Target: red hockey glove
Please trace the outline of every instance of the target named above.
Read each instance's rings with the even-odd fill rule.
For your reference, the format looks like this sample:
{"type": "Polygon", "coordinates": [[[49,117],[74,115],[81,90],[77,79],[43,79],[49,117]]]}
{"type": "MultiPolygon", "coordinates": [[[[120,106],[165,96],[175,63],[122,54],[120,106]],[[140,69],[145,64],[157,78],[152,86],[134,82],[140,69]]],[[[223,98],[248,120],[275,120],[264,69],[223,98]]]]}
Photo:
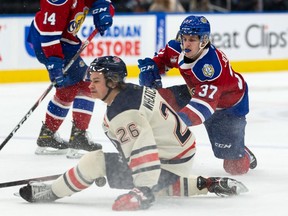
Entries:
{"type": "Polygon", "coordinates": [[[155,200],[154,194],[152,192],[150,188],[146,187],[137,187],[139,188],[135,188],[128,193],[126,194],[120,195],[115,201],[112,207],[113,210],[118,211],[130,211],[148,209],[152,204],[155,200]]]}

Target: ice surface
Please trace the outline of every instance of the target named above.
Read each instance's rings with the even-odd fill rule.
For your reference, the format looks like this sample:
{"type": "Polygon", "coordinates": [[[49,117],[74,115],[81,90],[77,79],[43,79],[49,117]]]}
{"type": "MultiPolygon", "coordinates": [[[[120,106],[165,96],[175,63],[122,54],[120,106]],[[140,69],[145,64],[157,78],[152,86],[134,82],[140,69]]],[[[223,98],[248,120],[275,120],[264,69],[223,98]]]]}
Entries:
{"type": "MultiPolygon", "coordinates": [[[[247,117],[246,144],[255,154],[258,160],[258,167],[245,175],[232,177],[241,181],[249,188],[249,192],[236,197],[222,198],[213,195],[188,198],[160,198],[148,211],[128,212],[112,212],[111,206],[115,198],[126,191],[111,189],[107,186],[100,188],[93,186],[84,191],[48,204],[31,204],[12,194],[18,191],[20,186],[0,188],[0,215],[5,216],[27,216],[36,215],[47,216],[68,214],[73,216],[86,215],[112,216],[119,215],[171,215],[231,216],[246,216],[250,215],[257,216],[287,216],[288,190],[287,184],[288,178],[288,143],[287,139],[288,113],[288,72],[274,72],[261,74],[242,74],[248,82],[250,91],[250,112],[247,117]]],[[[54,93],[53,89],[0,152],[0,183],[48,175],[60,174],[76,164],[78,160],[68,159],[63,156],[35,156],[36,139],[39,133],[48,101],[54,93]]],[[[0,85],[1,110],[0,115],[0,144],[4,140],[48,87],[50,83],[30,83],[28,84],[4,84],[0,85]]],[[[198,148],[193,169],[194,175],[215,176],[227,176],[222,167],[222,161],[214,157],[205,131],[203,126],[191,127],[197,138],[198,148]]],[[[94,140],[103,143],[105,151],[115,151],[113,145],[108,142],[101,129],[102,117],[106,107],[101,101],[97,101],[91,125],[89,129],[94,140]]],[[[71,127],[71,111],[59,131],[60,135],[64,138],[68,139],[71,127]]],[[[164,86],[183,82],[181,78],[165,77],[163,81],[164,86]]],[[[137,82],[134,78],[126,81],[137,82]]]]}

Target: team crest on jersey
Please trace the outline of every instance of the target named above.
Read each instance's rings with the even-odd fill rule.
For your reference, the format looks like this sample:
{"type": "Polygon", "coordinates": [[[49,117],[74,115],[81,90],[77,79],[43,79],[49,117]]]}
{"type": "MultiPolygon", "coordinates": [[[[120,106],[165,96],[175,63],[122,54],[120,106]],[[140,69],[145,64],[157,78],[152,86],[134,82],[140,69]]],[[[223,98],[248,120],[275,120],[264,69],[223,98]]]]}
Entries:
{"type": "Polygon", "coordinates": [[[86,66],[85,62],[82,60],[80,61],[79,62],[79,66],[82,67],[86,66]]]}
{"type": "Polygon", "coordinates": [[[76,35],[85,19],[89,11],[89,10],[86,6],[83,11],[84,12],[80,12],[76,14],[74,19],[70,21],[68,28],[68,32],[74,35],[76,35]]]}
{"type": "Polygon", "coordinates": [[[172,56],[170,59],[170,63],[172,63],[173,64],[177,62],[177,56],[172,56]]]}
{"type": "Polygon", "coordinates": [[[47,2],[53,5],[59,6],[64,4],[69,0],[47,0],[47,2]]]}
{"type": "Polygon", "coordinates": [[[202,69],[202,71],[204,75],[204,76],[209,77],[211,78],[214,74],[215,72],[214,67],[210,64],[205,64],[202,69]]]}

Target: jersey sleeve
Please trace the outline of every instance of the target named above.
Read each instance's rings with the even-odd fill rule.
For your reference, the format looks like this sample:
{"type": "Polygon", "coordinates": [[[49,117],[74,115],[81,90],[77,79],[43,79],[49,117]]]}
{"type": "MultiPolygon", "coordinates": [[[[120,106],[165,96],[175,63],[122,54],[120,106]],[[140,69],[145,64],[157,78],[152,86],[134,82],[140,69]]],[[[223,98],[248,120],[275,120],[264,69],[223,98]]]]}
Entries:
{"type": "Polygon", "coordinates": [[[161,74],[163,74],[167,71],[172,68],[177,68],[178,62],[178,56],[180,55],[181,51],[181,46],[179,42],[175,40],[170,40],[166,45],[166,46],[158,51],[155,55],[153,59],[157,65],[159,70],[160,75],[161,74]]]}
{"type": "Polygon", "coordinates": [[[40,34],[40,38],[41,46],[43,50],[46,57],[55,56],[62,58],[64,57],[62,51],[60,40],[63,32],[67,26],[67,21],[69,16],[70,8],[72,7],[73,1],[62,0],[57,2],[58,1],[46,0],[41,0],[41,9],[36,15],[34,19],[34,24],[36,28],[40,34]]]}

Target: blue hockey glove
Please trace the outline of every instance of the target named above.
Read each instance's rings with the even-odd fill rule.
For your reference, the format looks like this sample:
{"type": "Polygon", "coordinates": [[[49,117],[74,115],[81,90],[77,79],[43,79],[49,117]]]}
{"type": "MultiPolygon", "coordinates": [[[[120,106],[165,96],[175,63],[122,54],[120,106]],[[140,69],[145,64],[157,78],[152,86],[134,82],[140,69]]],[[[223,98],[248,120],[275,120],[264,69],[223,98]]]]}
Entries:
{"type": "Polygon", "coordinates": [[[48,60],[47,64],[46,62],[46,67],[49,73],[49,76],[52,83],[54,83],[54,86],[57,87],[63,87],[64,78],[63,71],[64,62],[61,58],[57,57],[49,57],[48,60]]]}
{"type": "Polygon", "coordinates": [[[94,24],[96,28],[99,32],[101,36],[103,36],[105,31],[111,26],[112,26],[113,21],[112,17],[114,16],[114,8],[110,0],[96,0],[98,1],[94,2],[91,8],[92,13],[93,17],[94,24]]]}
{"type": "Polygon", "coordinates": [[[150,58],[147,58],[143,59],[139,59],[138,62],[138,67],[140,70],[139,79],[139,83],[140,85],[158,89],[158,88],[162,88],[161,76],[160,76],[158,68],[155,62],[150,58]]]}

